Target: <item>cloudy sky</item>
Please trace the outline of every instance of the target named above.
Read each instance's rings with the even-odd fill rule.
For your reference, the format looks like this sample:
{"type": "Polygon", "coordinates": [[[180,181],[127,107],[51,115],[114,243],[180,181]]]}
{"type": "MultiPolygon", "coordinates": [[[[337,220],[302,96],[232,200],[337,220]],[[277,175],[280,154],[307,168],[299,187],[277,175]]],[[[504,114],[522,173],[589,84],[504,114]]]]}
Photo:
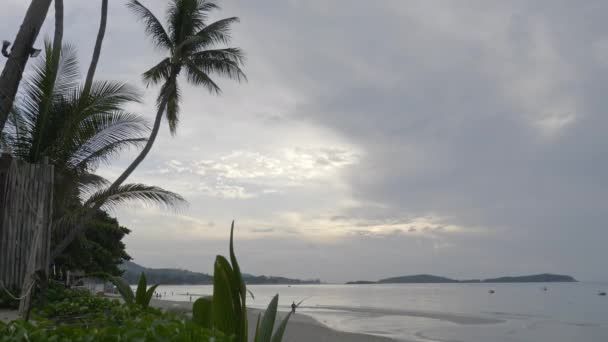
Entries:
{"type": "MultiPolygon", "coordinates": [[[[233,44],[247,51],[247,83],[218,80],[224,92],[218,97],[184,84],[182,115],[177,136],[171,138],[166,122],[151,154],[132,177],[132,181],[159,185],[184,195],[190,204],[176,213],[134,205],[115,212],[121,223],[133,230],[126,245],[137,263],[155,267],[178,267],[210,272],[214,255],[227,253],[230,220],[236,219],[237,250],[245,272],[338,281],[427,273],[463,278],[544,272],[567,273],[584,280],[607,280],[608,148],[608,25],[605,21],[608,5],[606,1],[465,1],[393,0],[371,1],[343,0],[225,0],[213,19],[238,15],[242,22],[234,27],[233,44]]],[[[139,75],[162,57],[145,38],[142,27],[120,0],[111,0],[108,28],[97,78],[127,81],[140,87],[147,101],[134,109],[152,120],[157,89],[143,87],[139,75]]],[[[99,19],[97,1],[65,0],[65,39],[77,45],[83,71],[89,62],[99,19]]],[[[25,11],[27,0],[1,0],[0,39],[13,39],[25,11]]],[[[112,179],[122,171],[134,154],[126,154],[98,172],[112,179]]],[[[163,16],[167,0],[141,0],[159,16],[163,16]]],[[[47,36],[52,35],[52,10],[44,28],[47,36]]]]}

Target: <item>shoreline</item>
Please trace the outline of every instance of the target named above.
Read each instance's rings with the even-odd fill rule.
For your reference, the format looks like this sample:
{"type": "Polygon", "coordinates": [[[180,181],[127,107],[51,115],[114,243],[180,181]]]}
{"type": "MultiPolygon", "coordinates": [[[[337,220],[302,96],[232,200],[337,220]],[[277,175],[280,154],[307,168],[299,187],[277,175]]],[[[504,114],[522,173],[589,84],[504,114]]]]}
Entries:
{"type": "MultiPolygon", "coordinates": [[[[307,342],[311,341],[320,342],[338,342],[342,341],[363,342],[396,342],[397,340],[386,337],[356,333],[345,332],[336,330],[326,326],[312,317],[305,314],[296,314],[291,317],[284,335],[283,342],[307,342]]],[[[187,302],[153,299],[150,305],[157,308],[184,313],[191,313],[192,303],[187,302]]],[[[248,308],[249,328],[249,336],[253,336],[255,329],[255,325],[250,322],[256,322],[258,313],[264,310],[248,308]]],[[[286,315],[286,312],[277,312],[277,319],[280,320],[286,315]]]]}

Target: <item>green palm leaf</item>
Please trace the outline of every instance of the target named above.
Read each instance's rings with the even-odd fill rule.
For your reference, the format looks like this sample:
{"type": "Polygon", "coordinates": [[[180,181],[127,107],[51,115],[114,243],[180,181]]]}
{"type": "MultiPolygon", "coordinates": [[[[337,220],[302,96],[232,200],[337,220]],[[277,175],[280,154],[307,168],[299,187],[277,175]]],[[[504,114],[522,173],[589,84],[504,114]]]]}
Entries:
{"type": "Polygon", "coordinates": [[[160,22],[146,7],[136,0],[132,0],[127,3],[127,7],[135,13],[142,22],[143,20],[146,32],[149,37],[158,48],[168,50],[172,49],[173,44],[164,28],[160,22]]]}
{"type": "Polygon", "coordinates": [[[91,207],[100,202],[104,203],[104,207],[109,208],[128,201],[138,201],[145,205],[158,205],[167,208],[175,209],[185,204],[185,200],[178,194],[165,190],[159,187],[140,184],[127,184],[119,187],[114,190],[108,188],[97,192],[90,196],[84,204],[87,207],[91,207]]]}

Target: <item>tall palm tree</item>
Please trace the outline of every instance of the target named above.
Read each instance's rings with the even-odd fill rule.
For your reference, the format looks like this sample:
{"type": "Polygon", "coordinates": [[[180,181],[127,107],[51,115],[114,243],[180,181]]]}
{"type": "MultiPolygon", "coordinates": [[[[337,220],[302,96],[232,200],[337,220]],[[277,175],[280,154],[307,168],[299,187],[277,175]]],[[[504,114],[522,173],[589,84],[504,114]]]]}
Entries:
{"type": "Polygon", "coordinates": [[[91,88],[98,62],[100,57],[103,40],[104,39],[107,21],[108,5],[108,0],[101,0],[101,8],[100,23],[98,32],[94,48],[92,59],[86,76],[84,88],[83,93],[88,94],[91,88]]]}
{"type": "MultiPolygon", "coordinates": [[[[144,23],[146,32],[158,49],[166,52],[167,56],[143,74],[144,82],[148,85],[160,85],[160,92],[157,98],[157,112],[149,138],[140,153],[122,174],[109,187],[110,192],[117,190],[144,159],[150,151],[158,134],[163,116],[167,117],[171,134],[175,134],[179,118],[180,88],[178,84],[178,77],[183,70],[188,82],[196,86],[202,86],[212,93],[221,94],[221,89],[210,76],[215,75],[239,81],[247,79],[241,68],[244,61],[244,53],[238,48],[218,48],[231,42],[230,26],[240,20],[235,16],[207,24],[208,15],[212,11],[220,8],[213,0],[171,0],[167,12],[167,30],[153,13],[137,0],[129,0],[128,6],[144,23]]],[[[51,254],[56,255],[68,246],[86,226],[80,224],[65,237],[51,254]]]]}
{"type": "Polygon", "coordinates": [[[4,131],[3,130],[13,104],[25,67],[30,56],[30,52],[44,22],[52,0],[32,0],[29,6],[21,26],[16,36],[11,52],[0,76],[0,132],[4,131]]]}
{"type": "Polygon", "coordinates": [[[247,78],[240,68],[244,60],[244,53],[239,48],[215,48],[219,45],[230,44],[230,26],[240,20],[235,17],[223,19],[209,24],[205,23],[210,11],[220,8],[213,0],[172,0],[167,11],[167,31],[158,20],[146,7],[136,0],[130,0],[128,6],[144,22],[146,32],[158,48],[163,50],[169,55],[143,74],[146,85],[162,85],[157,100],[157,111],[152,131],[145,146],[137,157],[112,185],[121,185],[145,158],[151,149],[157,136],[163,116],[165,113],[172,134],[176,133],[179,116],[180,89],[177,76],[184,70],[188,82],[196,86],[202,86],[212,93],[219,94],[222,89],[212,80],[211,75],[218,75],[239,81],[247,78]]]}
{"type": "Polygon", "coordinates": [[[125,104],[141,100],[139,94],[131,87],[122,83],[107,81],[93,82],[89,95],[83,95],[83,90],[79,85],[78,67],[74,48],[65,45],[58,54],[48,42],[45,46],[45,58],[33,68],[31,77],[25,83],[22,99],[17,102],[7,127],[7,144],[15,157],[30,163],[38,163],[46,159],[55,167],[54,206],[54,238],[61,241],[73,226],[75,221],[95,212],[103,205],[108,207],[130,199],[170,206],[181,203],[183,199],[178,195],[157,187],[138,184],[128,184],[112,189],[108,188],[109,182],[94,172],[101,163],[107,163],[119,152],[129,147],[140,146],[146,141],[145,135],[149,130],[145,121],[138,115],[124,111],[125,104]],[[55,65],[54,56],[61,57],[55,65]]]}

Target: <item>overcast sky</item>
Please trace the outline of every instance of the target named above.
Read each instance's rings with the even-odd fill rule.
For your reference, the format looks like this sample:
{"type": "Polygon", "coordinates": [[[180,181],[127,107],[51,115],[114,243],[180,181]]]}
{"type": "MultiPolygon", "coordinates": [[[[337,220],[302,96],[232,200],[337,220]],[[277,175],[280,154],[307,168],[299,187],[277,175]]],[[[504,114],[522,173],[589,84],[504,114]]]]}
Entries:
{"type": "MultiPolygon", "coordinates": [[[[132,177],[132,181],[158,185],[184,195],[190,206],[176,213],[134,205],[115,212],[121,224],[133,230],[125,243],[137,263],[152,267],[177,267],[210,273],[215,255],[227,253],[230,220],[235,219],[237,252],[245,272],[320,279],[331,282],[424,273],[467,278],[547,272],[570,274],[582,280],[607,280],[608,148],[608,30],[606,1],[469,1],[225,0],[213,19],[238,15],[242,22],[234,27],[233,44],[246,50],[248,83],[219,80],[223,96],[208,95],[204,89],[183,85],[182,115],[177,136],[171,138],[165,121],[151,154],[132,177]]],[[[108,27],[97,78],[127,81],[141,88],[147,101],[134,109],[152,121],[157,88],[145,89],[139,76],[163,56],[145,37],[143,27],[119,0],[111,0],[108,27]]],[[[78,47],[83,74],[88,65],[98,27],[99,1],[65,0],[65,39],[78,47]]],[[[13,39],[29,1],[1,0],[0,39],[13,39]]],[[[134,154],[125,154],[98,172],[112,179],[122,171],[134,154]]],[[[164,16],[167,0],[141,0],[160,17],[164,16]]],[[[52,35],[52,10],[40,39],[52,35]]]]}

